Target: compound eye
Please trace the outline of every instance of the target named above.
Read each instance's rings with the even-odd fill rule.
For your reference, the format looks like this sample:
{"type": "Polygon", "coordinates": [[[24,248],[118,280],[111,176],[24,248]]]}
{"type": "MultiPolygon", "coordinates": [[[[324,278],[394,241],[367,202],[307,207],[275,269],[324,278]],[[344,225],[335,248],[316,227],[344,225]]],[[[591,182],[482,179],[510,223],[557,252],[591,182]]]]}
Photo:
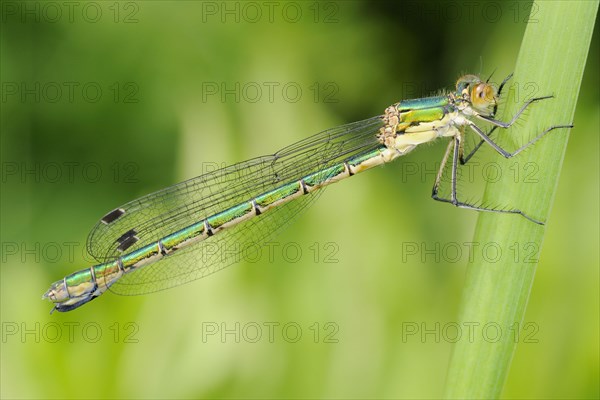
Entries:
{"type": "Polygon", "coordinates": [[[471,100],[472,104],[479,108],[484,108],[490,105],[495,104],[496,100],[495,98],[496,92],[493,86],[489,84],[485,83],[480,83],[474,87],[471,96],[471,100]]]}

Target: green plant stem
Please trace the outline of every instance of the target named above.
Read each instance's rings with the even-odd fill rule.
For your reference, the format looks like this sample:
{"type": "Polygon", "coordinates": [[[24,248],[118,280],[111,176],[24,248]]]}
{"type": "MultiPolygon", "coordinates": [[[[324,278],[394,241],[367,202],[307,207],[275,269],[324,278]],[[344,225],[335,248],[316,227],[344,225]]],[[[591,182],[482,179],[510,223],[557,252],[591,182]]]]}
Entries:
{"type": "MultiPolygon", "coordinates": [[[[535,329],[535,321],[530,327],[522,324],[546,228],[518,216],[482,212],[478,220],[474,240],[480,250],[485,248],[495,250],[493,255],[477,250],[467,268],[466,282],[459,317],[461,327],[472,326],[476,335],[464,335],[455,345],[449,366],[445,394],[447,398],[498,398],[501,394],[517,343],[522,342],[525,334],[535,329]]],[[[552,125],[572,123],[598,7],[597,1],[536,1],[526,29],[512,82],[522,92],[528,87],[536,88],[535,97],[552,94],[555,98],[534,104],[519,126],[498,134],[512,136],[537,133],[552,125]]],[[[512,180],[486,187],[485,198],[492,199],[499,204],[514,204],[536,218],[546,220],[549,215],[570,130],[560,129],[551,132],[532,149],[518,155],[519,165],[533,165],[538,171],[536,183],[514,185],[512,180]]],[[[523,102],[522,95],[510,90],[503,120],[510,120],[523,102]]]]}

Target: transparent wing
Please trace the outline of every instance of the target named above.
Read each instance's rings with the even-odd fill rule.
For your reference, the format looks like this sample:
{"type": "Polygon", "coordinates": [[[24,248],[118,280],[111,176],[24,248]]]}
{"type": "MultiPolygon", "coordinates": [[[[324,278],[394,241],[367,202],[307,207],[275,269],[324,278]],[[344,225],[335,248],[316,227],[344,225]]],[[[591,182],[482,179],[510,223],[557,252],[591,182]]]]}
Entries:
{"type": "Polygon", "coordinates": [[[286,226],[298,217],[307,206],[319,197],[323,190],[319,190],[311,195],[303,196],[263,214],[221,232],[217,235],[210,237],[203,241],[165,257],[156,262],[124,276],[112,285],[109,290],[120,295],[140,295],[170,288],[207,276],[235,263],[245,260],[250,261],[259,259],[262,251],[261,246],[279,233],[286,226]]]}
{"type": "MultiPolygon", "coordinates": [[[[377,134],[379,129],[383,124],[381,115],[372,118],[327,130],[289,146],[272,155],[256,158],[196,177],[132,201],[108,213],[97,223],[88,236],[87,247],[90,254],[100,262],[110,260],[149,244],[187,226],[282,185],[323,169],[371,149],[378,145],[377,134]]],[[[222,236],[224,232],[216,236],[222,236]]]]}

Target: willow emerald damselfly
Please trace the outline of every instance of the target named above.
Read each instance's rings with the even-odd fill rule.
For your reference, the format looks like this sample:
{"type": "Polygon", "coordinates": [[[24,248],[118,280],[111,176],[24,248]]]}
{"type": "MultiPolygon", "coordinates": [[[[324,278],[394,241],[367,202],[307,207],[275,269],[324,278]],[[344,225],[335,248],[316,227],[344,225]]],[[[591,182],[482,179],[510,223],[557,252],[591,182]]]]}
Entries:
{"type": "Polygon", "coordinates": [[[53,301],[55,310],[63,312],[77,308],[109,290],[121,295],[138,295],[173,287],[208,275],[232,263],[209,251],[210,243],[235,243],[249,237],[254,243],[264,243],[274,235],[292,218],[316,198],[321,188],[407,154],[421,144],[445,137],[450,139],[432,190],[432,198],[463,208],[519,215],[537,224],[543,224],[517,208],[495,209],[467,203],[457,197],[457,166],[468,162],[485,142],[506,159],[517,155],[554,129],[573,127],[569,124],[551,126],[514,152],[507,151],[489,137],[496,128],[510,128],[532,103],[553,97],[549,96],[533,98],[525,102],[509,123],[495,119],[500,95],[510,75],[498,87],[473,75],[465,75],[458,79],[455,90],[439,96],[405,100],[388,107],[382,115],[330,129],[286,147],[272,155],[259,157],[202,175],[132,201],[104,215],[88,235],[87,250],[100,263],[74,273],[52,284],[43,297],[53,301]],[[452,161],[450,172],[450,193],[448,197],[440,195],[439,189],[443,172],[451,155],[452,161]],[[474,134],[479,141],[468,154],[464,155],[464,138],[469,133],[474,134]],[[493,128],[486,133],[475,121],[489,123],[493,128]]]}

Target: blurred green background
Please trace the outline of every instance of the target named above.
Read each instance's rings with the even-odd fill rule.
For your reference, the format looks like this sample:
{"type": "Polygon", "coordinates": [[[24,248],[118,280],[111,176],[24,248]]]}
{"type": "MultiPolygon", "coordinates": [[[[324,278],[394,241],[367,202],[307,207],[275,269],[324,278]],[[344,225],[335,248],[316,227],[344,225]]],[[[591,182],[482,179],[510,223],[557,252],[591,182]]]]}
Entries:
{"type": "MultiPolygon", "coordinates": [[[[512,71],[531,6],[529,2],[278,2],[6,2],[2,3],[1,49],[1,145],[2,166],[1,215],[1,398],[435,398],[441,395],[453,341],[487,333],[482,326],[458,326],[457,315],[476,214],[430,200],[431,184],[446,143],[436,143],[388,165],[327,189],[302,218],[279,235],[257,260],[247,260],[207,278],[170,290],[138,298],[109,294],[73,312],[48,314],[51,305],[39,299],[50,283],[93,262],[84,252],[87,232],[104,213],[132,199],[218,167],[272,152],[320,130],[382,113],[385,107],[403,98],[420,97],[451,86],[462,72],[494,74],[498,80],[512,71]]],[[[596,26],[563,170],[524,324],[509,333],[519,342],[503,395],[507,398],[599,398],[599,163],[598,30],[596,26]]],[[[533,86],[517,82],[512,88],[528,94],[533,86]]]]}

